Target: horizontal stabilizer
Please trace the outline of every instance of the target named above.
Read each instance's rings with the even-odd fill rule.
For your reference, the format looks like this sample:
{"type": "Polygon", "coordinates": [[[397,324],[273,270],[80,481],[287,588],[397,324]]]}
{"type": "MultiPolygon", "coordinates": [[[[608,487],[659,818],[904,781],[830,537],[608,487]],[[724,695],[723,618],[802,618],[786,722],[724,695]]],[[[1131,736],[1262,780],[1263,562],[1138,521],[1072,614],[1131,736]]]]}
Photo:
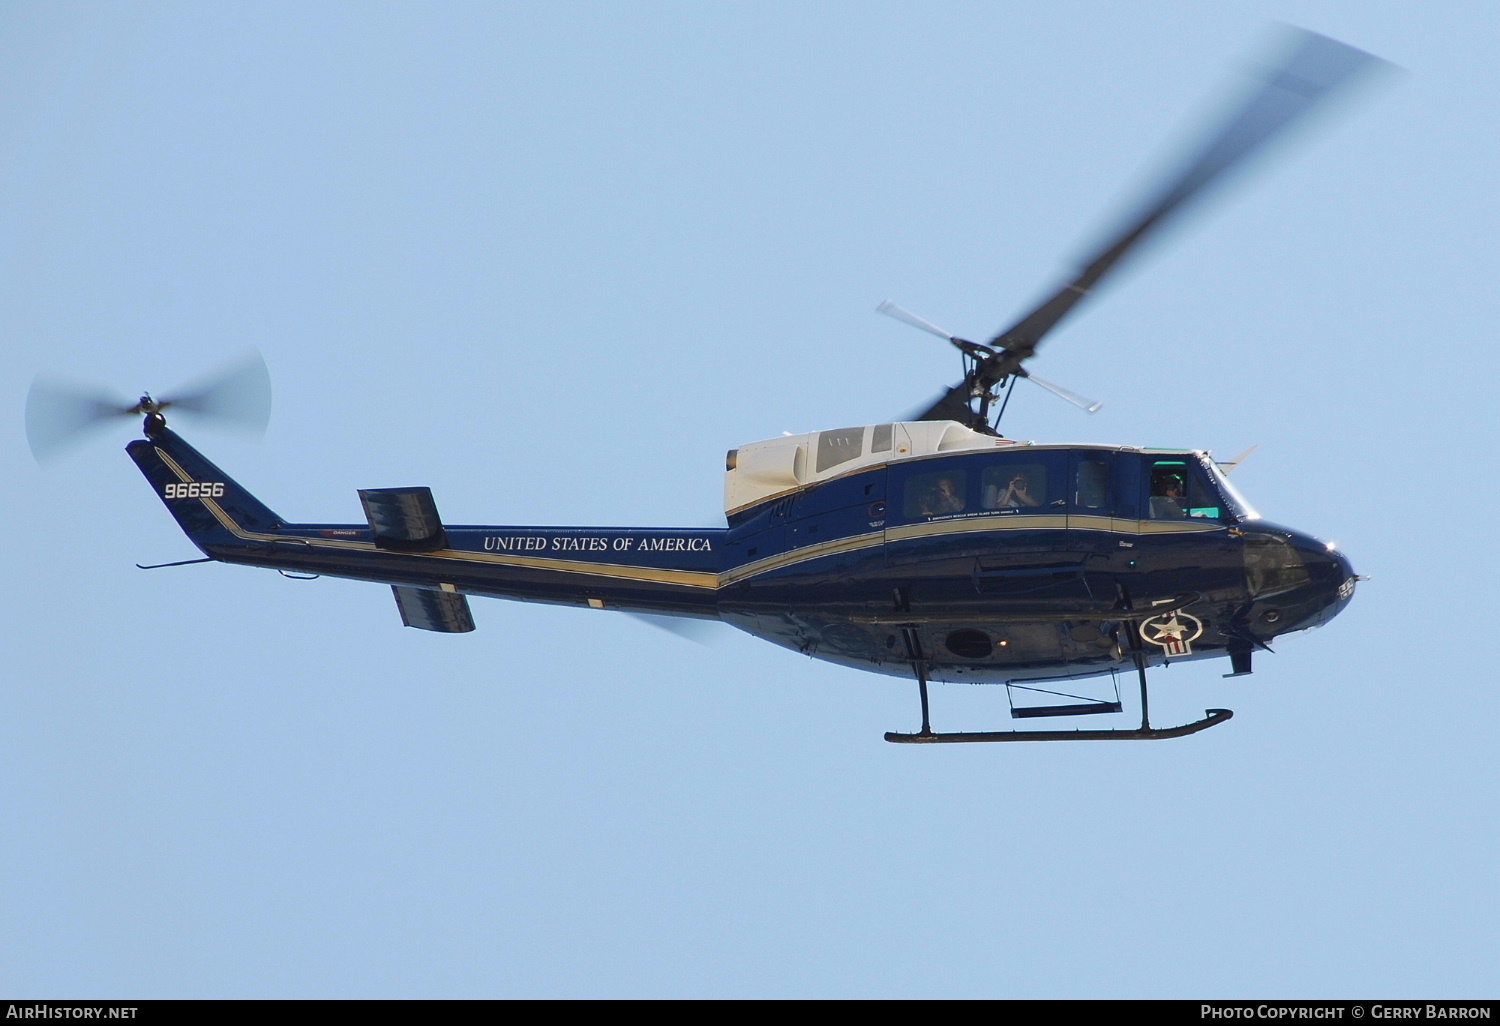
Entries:
{"type": "Polygon", "coordinates": [[[430,490],[427,486],[406,488],[362,489],[359,494],[377,547],[402,552],[429,552],[449,547],[446,535],[430,490]]]}
{"type": "Polygon", "coordinates": [[[404,624],[409,627],[444,633],[463,633],[473,631],[475,627],[466,596],[452,592],[393,586],[393,592],[404,624]]]}

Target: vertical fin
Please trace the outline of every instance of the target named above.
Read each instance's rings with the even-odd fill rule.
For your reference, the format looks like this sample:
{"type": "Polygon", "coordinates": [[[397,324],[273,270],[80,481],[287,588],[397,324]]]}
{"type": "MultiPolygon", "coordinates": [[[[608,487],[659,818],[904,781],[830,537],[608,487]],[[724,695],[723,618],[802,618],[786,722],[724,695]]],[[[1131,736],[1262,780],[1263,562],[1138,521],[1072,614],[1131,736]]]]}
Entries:
{"type": "Polygon", "coordinates": [[[126,450],[181,527],[197,545],[216,534],[234,536],[249,532],[274,532],[283,525],[282,519],[195,449],[169,429],[160,428],[148,439],[138,439],[128,444],[126,450]]]}

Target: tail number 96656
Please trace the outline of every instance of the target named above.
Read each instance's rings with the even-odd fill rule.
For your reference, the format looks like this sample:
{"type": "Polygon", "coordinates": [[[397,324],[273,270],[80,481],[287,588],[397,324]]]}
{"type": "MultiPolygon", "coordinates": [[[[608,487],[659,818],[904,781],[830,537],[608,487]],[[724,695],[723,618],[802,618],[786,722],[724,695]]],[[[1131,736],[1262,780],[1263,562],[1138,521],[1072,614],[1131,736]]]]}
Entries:
{"type": "Polygon", "coordinates": [[[218,498],[224,495],[225,484],[221,482],[183,482],[185,483],[166,483],[164,495],[166,499],[209,498],[218,498]]]}

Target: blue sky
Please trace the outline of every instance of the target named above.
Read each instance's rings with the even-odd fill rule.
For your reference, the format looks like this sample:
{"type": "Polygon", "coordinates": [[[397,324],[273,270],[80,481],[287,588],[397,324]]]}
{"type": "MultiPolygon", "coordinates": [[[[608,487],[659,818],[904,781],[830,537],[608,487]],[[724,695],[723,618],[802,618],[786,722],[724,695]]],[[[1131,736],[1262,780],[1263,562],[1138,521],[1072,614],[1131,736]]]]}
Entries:
{"type": "MultiPolygon", "coordinates": [[[[12,586],[0,703],[0,992],[42,996],[1464,996],[1493,993],[1500,956],[1492,616],[1497,560],[1478,515],[1500,500],[1489,461],[1496,362],[1497,9],[1487,3],[1152,2],[1129,4],[8,4],[0,12],[0,376],[11,404],[0,456],[17,495],[3,546],[12,586]],[[915,686],[814,662],[732,632],[701,646],[612,614],[475,600],[476,633],[451,638],[402,628],[387,588],[214,565],[142,573],[131,565],[194,556],[122,451],[130,424],[44,469],[27,453],[20,410],[36,373],[163,392],[258,347],[272,369],[277,407],[261,443],[179,423],[186,435],[289,519],[359,521],[358,487],[429,484],[449,522],[706,526],[719,520],[723,450],[781,433],[883,421],[923,404],[957,376],[945,345],[872,312],[887,296],[958,333],[983,338],[1028,305],[1230,88],[1279,20],[1333,35],[1406,69],[1339,110],[1137,262],[1047,341],[1036,372],[1107,403],[1093,418],[1033,389],[1012,403],[1008,431],[1035,439],[1258,450],[1234,479],[1269,518],[1338,542],[1369,581],[1337,622],[1286,643],[1244,680],[1211,663],[1163,671],[1152,696],[1164,719],[1227,705],[1232,724],[1163,745],[899,747],[879,735],[916,726],[915,686]]],[[[933,696],[937,727],[1003,725],[1003,691],[943,686],[933,696]]]]}

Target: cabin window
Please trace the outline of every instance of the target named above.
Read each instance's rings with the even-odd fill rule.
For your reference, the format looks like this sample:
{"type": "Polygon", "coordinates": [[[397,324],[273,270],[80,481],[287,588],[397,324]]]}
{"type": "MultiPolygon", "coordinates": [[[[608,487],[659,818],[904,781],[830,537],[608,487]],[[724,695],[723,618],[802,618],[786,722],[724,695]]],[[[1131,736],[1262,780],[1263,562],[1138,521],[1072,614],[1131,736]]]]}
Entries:
{"type": "Polygon", "coordinates": [[[1010,512],[1041,511],[1043,507],[1063,506],[1067,473],[1066,453],[1052,451],[1025,451],[990,457],[986,462],[982,481],[981,500],[984,510],[1010,512]]]}
{"type": "Polygon", "coordinates": [[[1149,507],[1151,519],[1177,519],[1194,518],[1221,519],[1224,513],[1220,498],[1209,486],[1200,468],[1189,464],[1186,459],[1161,459],[1153,462],[1149,476],[1150,488],[1149,507]]]}
{"type": "Polygon", "coordinates": [[[914,475],[907,479],[904,492],[904,515],[910,519],[963,513],[967,507],[967,474],[963,469],[954,469],[914,475]]]}
{"type": "Polygon", "coordinates": [[[888,451],[892,448],[893,440],[893,424],[883,424],[873,427],[870,453],[876,453],[888,451]]]}
{"type": "Polygon", "coordinates": [[[1108,499],[1110,468],[1108,459],[1097,456],[1078,456],[1076,467],[1073,506],[1075,511],[1105,515],[1108,511],[1108,499]]]}
{"type": "Polygon", "coordinates": [[[818,439],[815,472],[820,473],[838,465],[858,457],[862,454],[864,427],[833,430],[820,432],[818,439]]]}

